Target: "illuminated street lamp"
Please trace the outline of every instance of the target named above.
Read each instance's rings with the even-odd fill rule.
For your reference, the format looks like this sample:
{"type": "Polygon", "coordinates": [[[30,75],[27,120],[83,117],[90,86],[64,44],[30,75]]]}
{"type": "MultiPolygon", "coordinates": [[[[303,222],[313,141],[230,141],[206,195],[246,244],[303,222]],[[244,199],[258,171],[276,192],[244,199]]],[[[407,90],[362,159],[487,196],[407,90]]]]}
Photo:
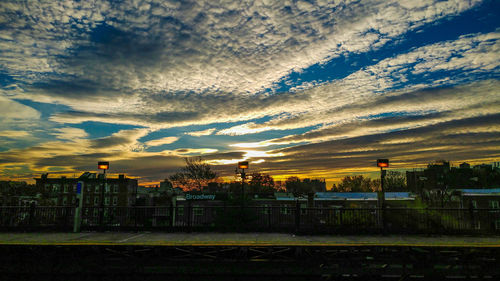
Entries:
{"type": "Polygon", "coordinates": [[[109,162],[105,161],[107,162],[103,161],[99,161],[98,164],[98,169],[104,170],[103,171],[104,175],[105,174],[107,169],[109,169],[109,162]]]}
{"type": "Polygon", "coordinates": [[[104,206],[104,190],[106,187],[106,170],[109,169],[109,162],[105,161],[99,161],[98,164],[98,169],[104,170],[103,171],[103,177],[104,183],[102,187],[101,185],[101,196],[100,200],[101,202],[100,207],[101,205],[100,212],[100,216],[99,218],[101,227],[103,227],[104,206]]]}
{"type": "Polygon", "coordinates": [[[377,159],[377,166],[380,167],[381,173],[381,183],[382,201],[382,206],[385,202],[384,201],[385,197],[384,190],[384,179],[387,171],[382,168],[388,168],[389,166],[389,160],[387,159],[377,159]]]}
{"type": "Polygon", "coordinates": [[[383,167],[388,168],[389,166],[389,160],[387,159],[377,159],[377,166],[381,168],[385,168],[383,167]]]}
{"type": "Polygon", "coordinates": [[[248,161],[241,161],[243,162],[238,162],[238,166],[236,170],[236,173],[240,173],[241,174],[242,184],[242,193],[241,198],[242,196],[242,201],[243,203],[244,193],[244,186],[246,177],[245,170],[246,169],[250,168],[249,167],[248,161]]]}
{"type": "Polygon", "coordinates": [[[381,209],[381,223],[383,227],[384,231],[385,229],[385,200],[384,183],[384,179],[387,171],[382,168],[388,168],[389,166],[389,160],[387,159],[377,159],[377,167],[380,167],[381,173],[381,191],[378,196],[379,206],[381,209]]]}
{"type": "Polygon", "coordinates": [[[240,169],[244,169],[242,170],[247,169],[248,169],[249,165],[248,166],[248,161],[244,161],[242,162],[238,162],[238,168],[240,169]]]}

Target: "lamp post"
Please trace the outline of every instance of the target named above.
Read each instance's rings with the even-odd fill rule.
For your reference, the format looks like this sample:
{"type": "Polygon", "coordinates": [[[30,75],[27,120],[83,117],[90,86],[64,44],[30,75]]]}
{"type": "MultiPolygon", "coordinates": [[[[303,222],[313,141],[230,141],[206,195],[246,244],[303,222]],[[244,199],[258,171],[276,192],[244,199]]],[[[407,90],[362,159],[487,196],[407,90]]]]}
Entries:
{"type": "Polygon", "coordinates": [[[244,201],[244,186],[246,177],[245,170],[249,168],[248,161],[244,161],[242,162],[238,162],[238,166],[236,170],[236,173],[240,173],[241,175],[242,182],[241,189],[241,193],[242,205],[244,201]]]}
{"type": "Polygon", "coordinates": [[[244,204],[245,200],[244,193],[244,186],[246,177],[245,170],[249,168],[248,161],[241,161],[243,162],[238,162],[238,166],[236,170],[236,173],[240,173],[242,181],[241,186],[241,213],[240,211],[241,218],[241,222],[245,222],[246,221],[244,211],[244,204]]]}
{"type": "Polygon", "coordinates": [[[381,218],[380,216],[381,222],[382,227],[383,225],[383,229],[385,232],[385,198],[384,183],[384,179],[387,171],[382,168],[388,168],[389,166],[389,160],[387,159],[377,159],[377,167],[380,167],[381,175],[381,190],[378,197],[379,206],[381,213],[381,218]]]}
{"type": "Polygon", "coordinates": [[[100,208],[101,206],[99,222],[102,228],[103,224],[104,208],[104,190],[106,186],[106,170],[109,169],[109,162],[101,161],[99,161],[98,164],[98,169],[104,170],[103,171],[103,176],[104,184],[101,188],[101,196],[100,208]]]}

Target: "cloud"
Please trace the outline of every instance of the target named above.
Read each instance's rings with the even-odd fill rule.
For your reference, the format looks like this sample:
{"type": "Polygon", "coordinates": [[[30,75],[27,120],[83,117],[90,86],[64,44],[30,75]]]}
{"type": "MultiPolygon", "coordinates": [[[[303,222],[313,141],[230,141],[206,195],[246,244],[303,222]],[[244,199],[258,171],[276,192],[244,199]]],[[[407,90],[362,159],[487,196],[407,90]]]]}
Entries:
{"type": "Polygon", "coordinates": [[[158,146],[166,144],[170,144],[175,142],[180,138],[176,137],[163,137],[165,138],[157,139],[145,142],[146,145],[151,146],[158,146]]]}
{"type": "Polygon", "coordinates": [[[131,130],[122,130],[107,137],[96,139],[90,140],[90,148],[93,149],[103,150],[110,151],[139,151],[143,150],[143,146],[139,143],[138,139],[148,134],[149,131],[146,129],[133,129],[131,130]]]}
{"type": "Polygon", "coordinates": [[[178,148],[180,149],[176,149],[174,152],[179,155],[184,155],[197,154],[195,155],[204,154],[209,154],[214,153],[218,151],[217,149],[201,148],[178,148]]]}
{"type": "Polygon", "coordinates": [[[0,110],[2,113],[0,116],[0,120],[3,122],[14,122],[20,120],[31,120],[35,119],[35,120],[40,118],[40,113],[34,109],[28,106],[26,106],[6,97],[0,96],[0,110]]]}
{"type": "Polygon", "coordinates": [[[21,98],[50,103],[61,103],[72,107],[74,111],[55,115],[51,120],[64,123],[95,121],[117,122],[167,128],[175,126],[241,121],[251,116],[259,117],[279,115],[284,112],[297,113],[300,102],[309,99],[307,95],[280,93],[264,94],[265,90],[274,87],[294,71],[298,72],[311,66],[353,53],[361,53],[378,49],[404,33],[448,16],[457,15],[476,6],[479,2],[458,3],[451,1],[431,1],[416,5],[402,4],[398,1],[348,2],[344,3],[320,1],[311,6],[305,2],[277,3],[246,1],[236,4],[208,1],[188,1],[181,4],[167,4],[157,1],[144,2],[144,6],[132,1],[125,1],[119,5],[101,1],[89,3],[67,1],[63,4],[49,2],[9,3],[2,6],[0,22],[10,22],[2,32],[0,64],[9,66],[7,71],[14,79],[19,90],[11,93],[21,98]],[[218,107],[225,107],[224,112],[219,112],[218,107]]]}
{"type": "Polygon", "coordinates": [[[198,137],[203,136],[205,136],[213,134],[216,130],[216,128],[212,128],[210,129],[203,130],[199,131],[187,132],[185,134],[198,137]]]}
{"type": "Polygon", "coordinates": [[[475,34],[463,36],[456,40],[431,44],[381,61],[356,72],[340,80],[330,82],[300,92],[308,98],[308,104],[298,101],[286,104],[286,114],[280,114],[266,122],[258,124],[251,122],[218,131],[218,134],[240,135],[258,133],[271,130],[286,130],[347,121],[380,113],[400,111],[443,111],[487,103],[498,100],[497,93],[499,86],[497,79],[474,83],[469,82],[475,73],[486,73],[486,79],[495,73],[500,66],[500,54],[497,50],[500,45],[500,33],[492,32],[485,34],[475,34]],[[445,79],[430,79],[422,83],[405,83],[413,76],[419,74],[428,75],[433,72],[445,71],[460,71],[460,74],[448,74],[445,79]],[[446,95],[434,95],[441,86],[444,93],[450,85],[469,84],[469,86],[457,87],[446,95]],[[471,94],[464,93],[469,90],[471,94]]]}
{"type": "Polygon", "coordinates": [[[219,135],[238,135],[253,134],[265,131],[272,129],[272,127],[268,127],[257,125],[253,122],[249,122],[251,123],[247,123],[240,125],[239,125],[226,129],[221,130],[216,134],[219,135]]]}
{"type": "Polygon", "coordinates": [[[319,167],[324,167],[330,170],[349,167],[371,167],[375,158],[390,158],[394,168],[401,167],[411,167],[417,165],[424,165],[430,161],[440,158],[459,161],[487,161],[500,156],[495,150],[500,146],[500,128],[495,120],[499,118],[498,114],[484,116],[448,121],[407,130],[368,134],[340,139],[276,150],[274,152],[284,153],[282,157],[270,158],[263,164],[269,169],[282,169],[282,167],[292,167],[296,169],[312,172],[319,167]],[[482,132],[477,132],[477,127],[491,128],[482,132]]]}
{"type": "Polygon", "coordinates": [[[22,145],[0,152],[1,166],[27,164],[27,169],[37,172],[63,167],[70,171],[95,168],[95,159],[108,158],[118,170],[128,170],[137,175],[143,172],[148,179],[173,171],[182,164],[182,155],[202,154],[222,169],[230,169],[237,160],[248,159],[260,169],[282,175],[305,173],[326,176],[334,168],[344,172],[354,169],[367,172],[371,159],[385,151],[400,164],[413,164],[441,153],[454,159],[488,159],[498,154],[498,125],[491,121],[499,111],[499,32],[466,34],[452,39],[422,46],[425,42],[414,43],[406,52],[401,48],[412,33],[434,26],[481,5],[480,1],[188,1],[69,1],[60,2],[42,1],[4,1],[0,6],[0,63],[3,67],[0,73],[0,129],[7,144],[8,133],[24,139],[23,131],[35,136],[46,134],[36,144],[22,145]],[[210,128],[199,132],[185,127],[186,134],[222,140],[215,149],[204,144],[184,144],[173,136],[144,142],[138,141],[156,129],[206,125],[210,128]],[[89,139],[86,131],[61,125],[84,123],[88,121],[137,125],[143,128],[121,131],[102,138],[89,139]],[[333,67],[332,76],[324,79],[309,78],[307,70],[323,67],[328,63],[365,55],[369,59],[375,54],[377,60],[355,66],[344,72],[341,65],[333,67]],[[69,111],[41,112],[22,104],[18,100],[64,105],[69,111]],[[177,147],[161,152],[144,152],[145,146],[157,146],[174,142],[177,147]],[[219,151],[230,135],[234,141],[230,148],[244,151],[219,151]],[[264,152],[249,150],[274,146],[296,146],[264,152]],[[269,140],[254,140],[252,134],[269,132],[269,140]],[[302,134],[285,136],[293,129],[301,129],[302,134]]]}
{"type": "Polygon", "coordinates": [[[64,140],[69,140],[82,139],[88,137],[88,135],[84,130],[77,128],[65,127],[67,128],[59,128],[55,129],[55,133],[52,134],[56,136],[56,138],[64,140]]]}
{"type": "Polygon", "coordinates": [[[5,131],[0,131],[0,137],[13,138],[17,138],[30,136],[30,133],[26,131],[19,131],[7,130],[3,130],[5,131]]]}
{"type": "Polygon", "coordinates": [[[439,88],[408,92],[404,94],[388,95],[383,98],[349,105],[339,109],[331,113],[341,117],[336,123],[315,129],[302,134],[288,136],[246,145],[267,146],[274,144],[309,142],[318,142],[335,139],[339,139],[396,130],[404,130],[436,124],[443,122],[493,114],[500,111],[500,99],[496,94],[500,86],[499,81],[485,81],[462,86],[446,88],[439,88]],[[363,116],[355,117],[358,112],[363,112],[363,116]],[[354,115],[354,117],[346,118],[354,115]]]}

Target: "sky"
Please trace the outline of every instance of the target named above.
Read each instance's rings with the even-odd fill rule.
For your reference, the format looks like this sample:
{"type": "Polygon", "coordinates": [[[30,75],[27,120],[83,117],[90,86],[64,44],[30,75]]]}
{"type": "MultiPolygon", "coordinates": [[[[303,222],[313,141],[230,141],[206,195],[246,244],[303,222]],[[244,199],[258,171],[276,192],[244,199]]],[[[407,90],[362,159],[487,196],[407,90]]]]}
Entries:
{"type": "Polygon", "coordinates": [[[48,172],[50,176],[77,175],[85,171],[97,171],[97,161],[110,161],[110,174],[123,173],[136,178],[143,184],[157,183],[183,167],[185,157],[200,156],[226,179],[234,178],[236,162],[246,160],[250,163],[249,172],[267,173],[279,180],[291,176],[326,179],[328,186],[347,175],[377,176],[376,158],[389,158],[392,169],[415,169],[440,159],[449,160],[455,165],[465,161],[473,164],[500,161],[500,1],[434,1],[430,0],[332,1],[315,0],[307,1],[162,1],[16,1],[2,0],[0,4],[0,180],[30,180],[48,172]]]}

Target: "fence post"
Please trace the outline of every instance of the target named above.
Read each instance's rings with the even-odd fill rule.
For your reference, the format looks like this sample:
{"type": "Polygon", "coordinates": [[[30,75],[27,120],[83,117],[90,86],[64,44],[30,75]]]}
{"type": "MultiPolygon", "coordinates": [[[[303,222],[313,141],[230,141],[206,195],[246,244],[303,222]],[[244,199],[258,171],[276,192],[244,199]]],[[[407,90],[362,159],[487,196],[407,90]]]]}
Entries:
{"type": "Polygon", "coordinates": [[[295,212],[295,231],[297,234],[300,230],[300,203],[297,199],[296,203],[295,212]]]}
{"type": "Polygon", "coordinates": [[[137,217],[138,217],[137,210],[137,205],[135,202],[133,207],[134,213],[134,217],[135,231],[138,232],[138,228],[137,217]]]}
{"type": "Polygon", "coordinates": [[[472,204],[470,204],[468,210],[469,208],[470,222],[471,222],[470,225],[471,231],[475,231],[475,222],[474,213],[474,209],[472,204]]]}
{"type": "Polygon", "coordinates": [[[387,235],[388,232],[387,227],[387,215],[386,213],[387,207],[384,201],[382,204],[382,218],[383,234],[386,235],[387,235]]]}
{"type": "Polygon", "coordinates": [[[65,231],[68,227],[68,223],[69,217],[68,212],[69,212],[71,207],[64,206],[63,208],[64,214],[64,223],[63,228],[65,231]]]}
{"type": "Polygon", "coordinates": [[[32,227],[35,222],[34,216],[35,214],[35,206],[36,206],[34,202],[31,202],[29,212],[29,226],[32,227]]]}
{"type": "Polygon", "coordinates": [[[272,210],[270,206],[267,206],[268,220],[268,229],[271,229],[271,212],[272,210]]]}
{"type": "Polygon", "coordinates": [[[430,234],[430,224],[429,211],[427,206],[425,209],[425,216],[426,224],[426,228],[425,232],[428,234],[430,234]]]}
{"type": "Polygon", "coordinates": [[[173,204],[170,204],[169,208],[170,222],[170,227],[173,228],[174,224],[175,217],[174,214],[174,208],[173,204]]]}
{"type": "Polygon", "coordinates": [[[188,232],[191,232],[192,224],[192,212],[191,201],[188,201],[187,211],[188,215],[188,220],[187,224],[188,228],[188,232]]]}

